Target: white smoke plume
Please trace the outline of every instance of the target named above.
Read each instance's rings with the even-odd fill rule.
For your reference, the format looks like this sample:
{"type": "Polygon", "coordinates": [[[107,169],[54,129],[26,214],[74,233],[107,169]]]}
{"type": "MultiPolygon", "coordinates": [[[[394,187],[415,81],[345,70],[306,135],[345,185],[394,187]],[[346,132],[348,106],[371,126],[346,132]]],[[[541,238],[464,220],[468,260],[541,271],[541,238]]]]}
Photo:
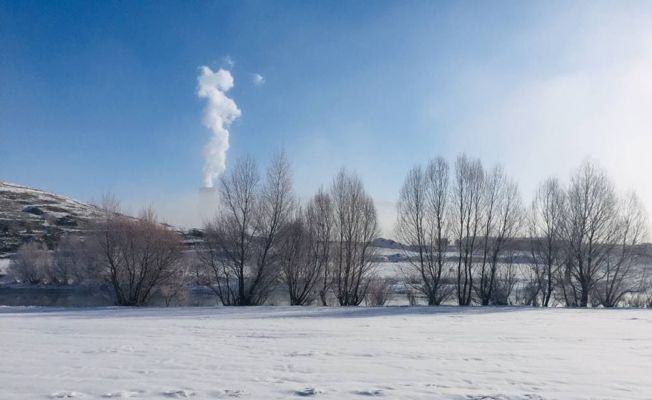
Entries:
{"type": "Polygon", "coordinates": [[[215,72],[206,66],[202,66],[198,78],[198,88],[197,95],[201,98],[207,98],[207,103],[204,111],[203,124],[211,130],[213,134],[209,142],[204,149],[204,155],[205,161],[203,173],[203,187],[212,188],[215,180],[225,171],[226,154],[229,148],[229,125],[242,114],[233,100],[225,95],[234,85],[234,78],[228,70],[220,69],[215,72]]]}

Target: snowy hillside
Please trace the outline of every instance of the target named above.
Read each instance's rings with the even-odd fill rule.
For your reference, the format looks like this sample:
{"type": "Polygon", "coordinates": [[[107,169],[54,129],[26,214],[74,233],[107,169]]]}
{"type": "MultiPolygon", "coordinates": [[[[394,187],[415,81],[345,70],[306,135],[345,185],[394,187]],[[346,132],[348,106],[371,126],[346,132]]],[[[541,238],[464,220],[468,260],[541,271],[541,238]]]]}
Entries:
{"type": "Polygon", "coordinates": [[[0,308],[0,342],[5,343],[0,370],[0,399],[76,398],[91,399],[132,397],[141,399],[196,398],[288,399],[314,396],[323,399],[363,399],[376,396],[391,399],[523,400],[560,399],[649,399],[652,392],[652,313],[644,310],[591,310],[504,308],[308,308],[264,307],[258,308],[95,309],[69,310],[0,308]]]}
{"type": "Polygon", "coordinates": [[[76,232],[84,228],[91,220],[101,217],[102,213],[99,208],[62,196],[43,191],[5,182],[0,182],[0,255],[15,251],[20,244],[29,239],[35,237],[46,242],[55,240],[65,232],[76,232]]]}

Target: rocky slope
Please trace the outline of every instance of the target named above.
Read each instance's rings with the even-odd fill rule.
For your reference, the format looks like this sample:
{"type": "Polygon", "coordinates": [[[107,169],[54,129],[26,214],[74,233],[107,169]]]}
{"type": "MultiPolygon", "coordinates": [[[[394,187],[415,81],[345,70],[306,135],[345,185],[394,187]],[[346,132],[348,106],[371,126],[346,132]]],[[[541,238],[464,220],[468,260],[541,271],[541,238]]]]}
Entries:
{"type": "MultiPolygon", "coordinates": [[[[67,233],[84,235],[85,231],[91,228],[93,222],[104,217],[104,211],[97,206],[81,202],[68,197],[55,194],[41,190],[10,183],[0,181],[0,275],[2,275],[3,259],[10,257],[18,248],[22,244],[32,240],[36,240],[46,243],[50,248],[54,248],[61,236],[67,233]]],[[[167,225],[178,233],[187,248],[193,248],[203,240],[203,232],[198,229],[191,229],[186,231],[167,225]]]]}
{"type": "Polygon", "coordinates": [[[54,244],[65,232],[78,233],[86,229],[93,220],[102,217],[102,210],[95,206],[83,203],[70,198],[35,189],[0,181],[0,257],[14,252],[22,243],[34,239],[38,239],[50,245],[54,244]]]}

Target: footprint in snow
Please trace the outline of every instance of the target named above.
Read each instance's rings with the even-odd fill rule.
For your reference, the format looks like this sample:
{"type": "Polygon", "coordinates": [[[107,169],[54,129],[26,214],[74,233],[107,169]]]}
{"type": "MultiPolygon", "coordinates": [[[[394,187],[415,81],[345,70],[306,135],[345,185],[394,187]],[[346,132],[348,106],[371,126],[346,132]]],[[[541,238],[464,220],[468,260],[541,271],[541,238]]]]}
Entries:
{"type": "Polygon", "coordinates": [[[224,393],[227,397],[233,397],[235,398],[240,397],[246,394],[246,392],[242,390],[234,389],[226,389],[225,388],[224,393]]]}
{"type": "Polygon", "coordinates": [[[102,397],[107,398],[129,398],[136,397],[140,395],[144,394],[144,391],[135,390],[133,391],[127,391],[109,392],[103,395],[102,397]]]}
{"type": "Polygon", "coordinates": [[[63,392],[58,392],[52,393],[50,397],[55,399],[76,398],[82,397],[82,394],[77,392],[71,391],[61,391],[63,392]]]}
{"type": "Polygon", "coordinates": [[[189,398],[196,395],[193,391],[185,390],[170,390],[162,393],[163,396],[171,398],[189,398]]]}
{"type": "Polygon", "coordinates": [[[323,391],[316,388],[308,387],[310,388],[303,388],[305,389],[295,391],[294,393],[299,396],[305,397],[309,397],[318,395],[323,393],[323,391]]]}
{"type": "Polygon", "coordinates": [[[369,390],[364,390],[356,391],[355,393],[359,395],[366,396],[375,396],[373,397],[380,396],[384,396],[384,391],[381,389],[367,389],[369,390]]]}

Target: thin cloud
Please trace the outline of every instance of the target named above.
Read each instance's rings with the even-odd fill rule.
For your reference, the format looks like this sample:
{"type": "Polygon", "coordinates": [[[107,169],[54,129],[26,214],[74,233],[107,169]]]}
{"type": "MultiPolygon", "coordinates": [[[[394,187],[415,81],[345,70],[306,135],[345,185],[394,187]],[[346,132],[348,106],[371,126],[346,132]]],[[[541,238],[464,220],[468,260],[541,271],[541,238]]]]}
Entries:
{"type": "Polygon", "coordinates": [[[252,81],[255,86],[262,86],[265,82],[265,78],[261,75],[257,73],[254,73],[252,76],[252,81]]]}
{"type": "Polygon", "coordinates": [[[227,69],[231,69],[235,66],[235,62],[231,56],[227,55],[228,56],[223,57],[222,62],[222,67],[227,69]]]}

